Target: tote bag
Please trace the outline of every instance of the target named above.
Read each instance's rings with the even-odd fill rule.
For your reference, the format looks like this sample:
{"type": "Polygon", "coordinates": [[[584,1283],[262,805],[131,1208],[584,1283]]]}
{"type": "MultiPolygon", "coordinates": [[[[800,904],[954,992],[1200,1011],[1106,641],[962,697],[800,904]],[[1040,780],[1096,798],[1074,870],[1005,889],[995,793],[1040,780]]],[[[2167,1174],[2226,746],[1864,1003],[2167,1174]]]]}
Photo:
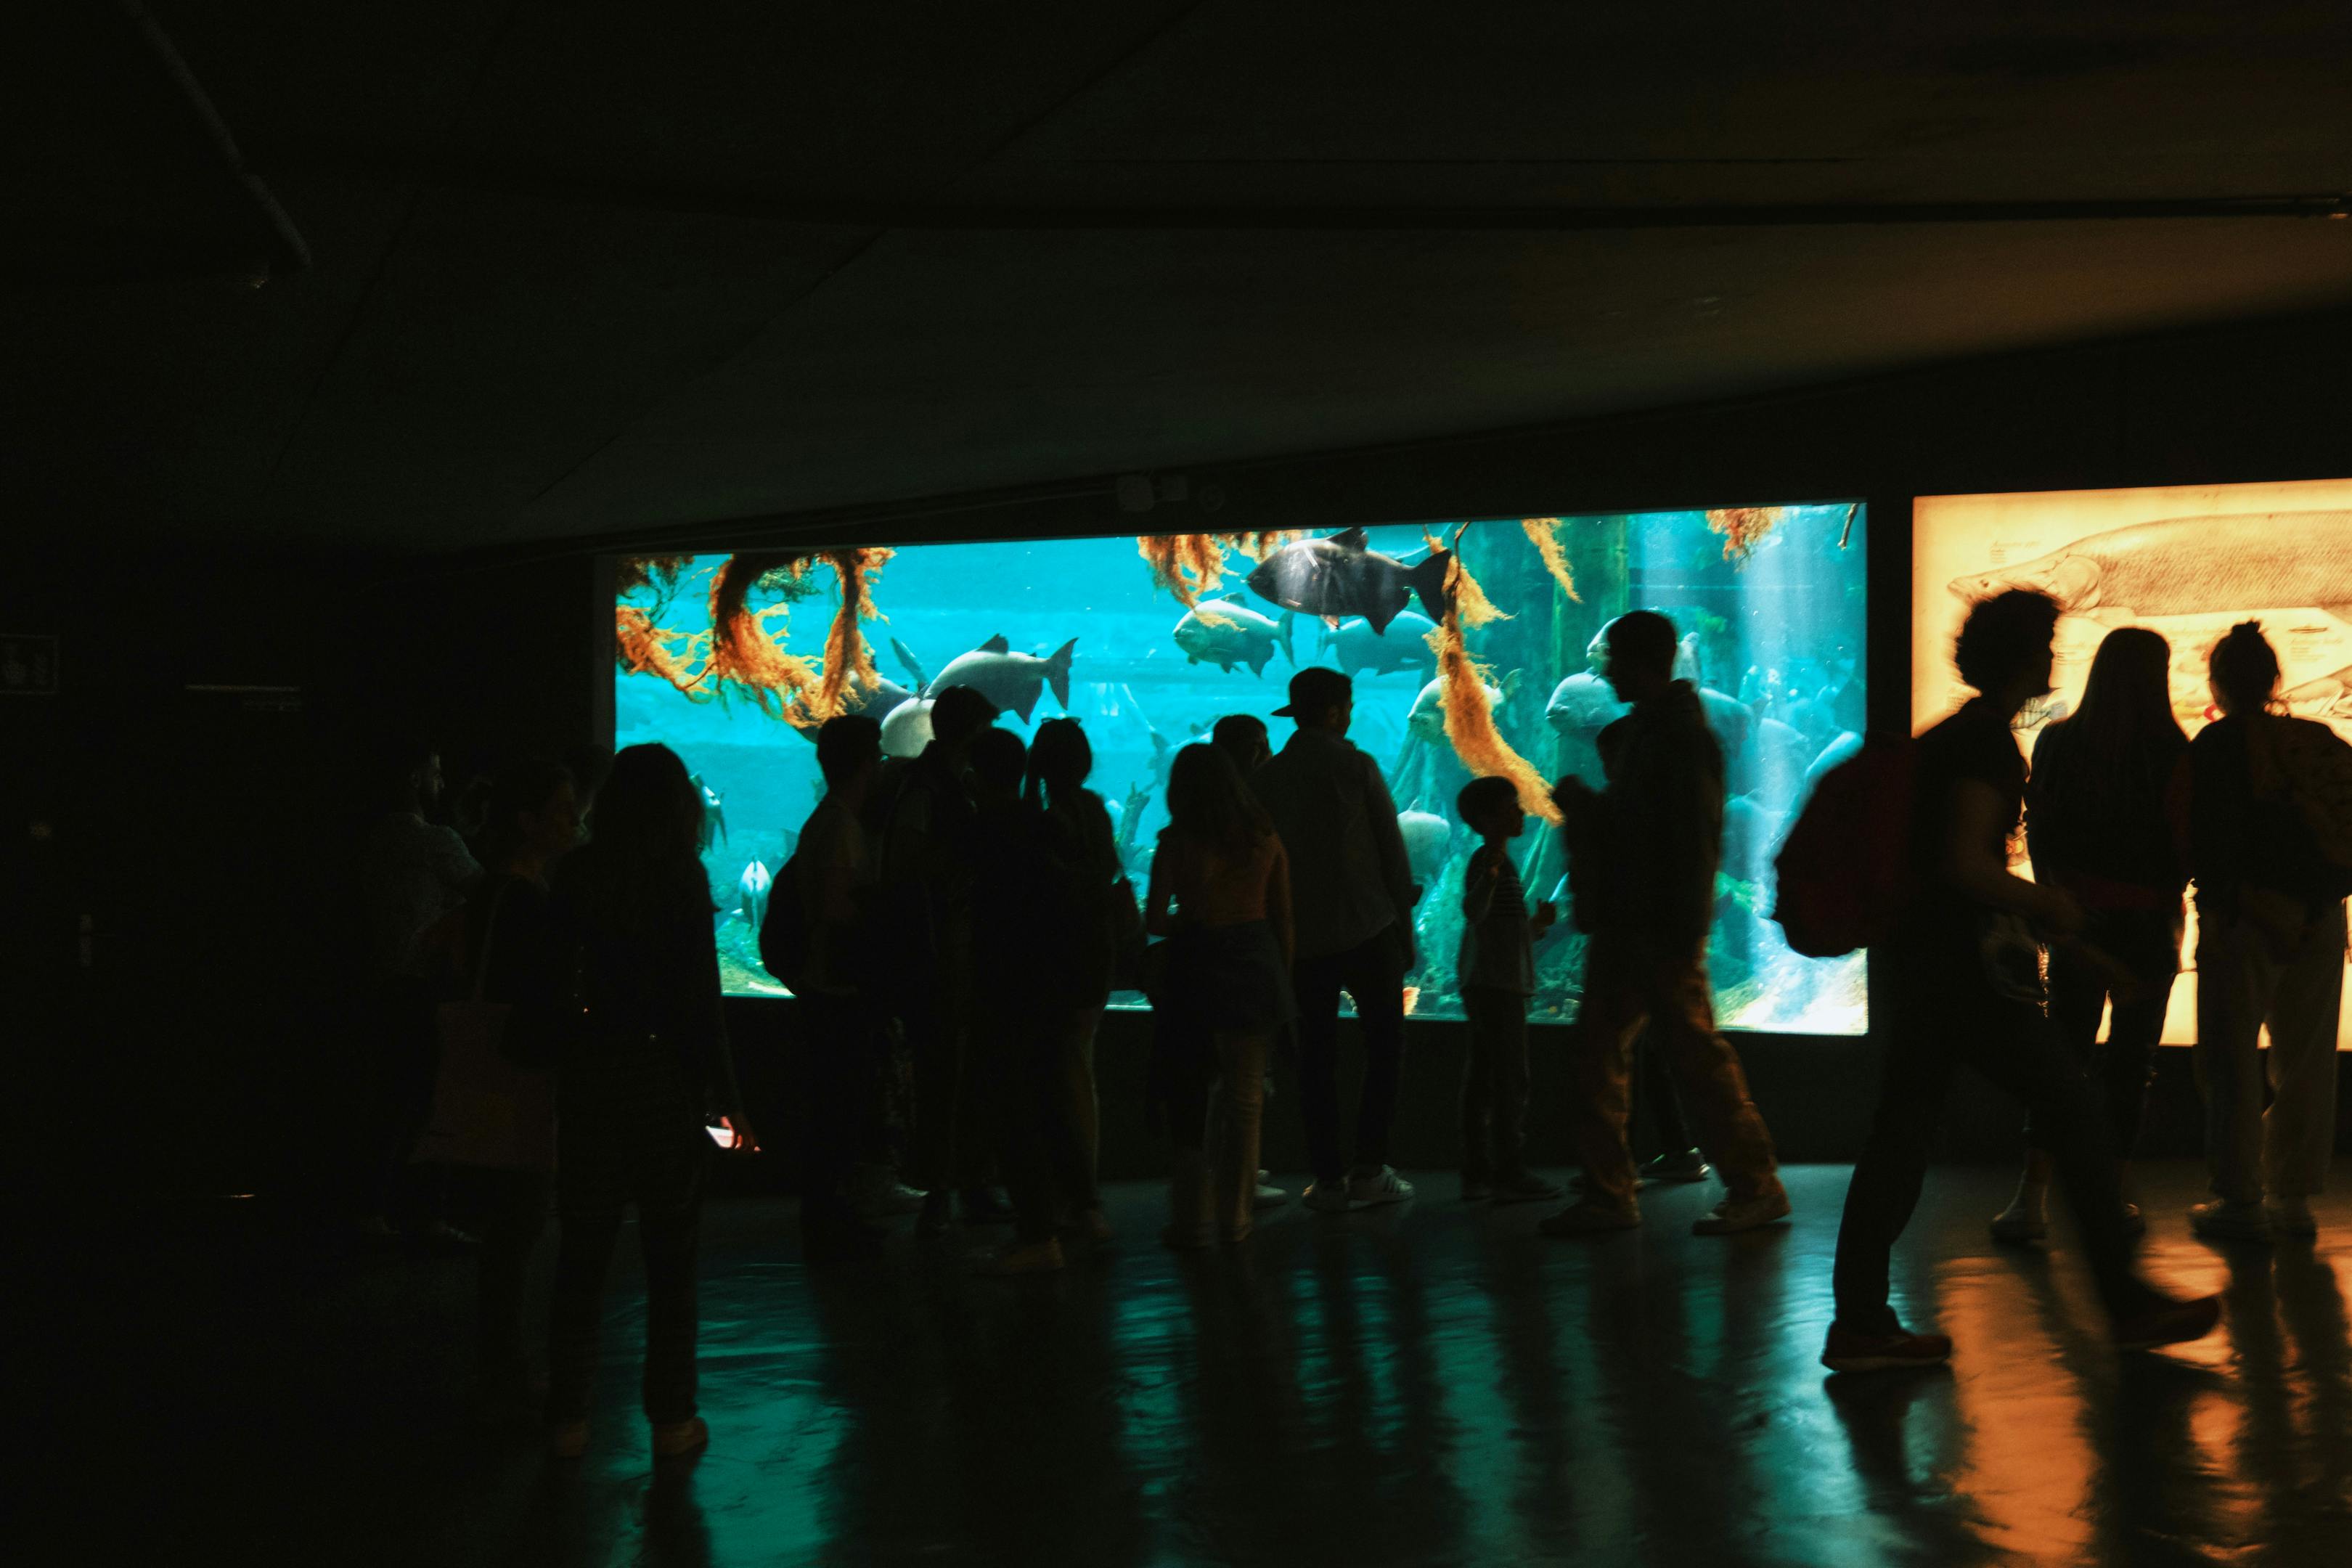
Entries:
{"type": "Polygon", "coordinates": [[[486,931],[463,997],[440,1004],[436,1016],[438,1059],[431,1116],[411,1156],[417,1163],[536,1171],[552,1170],[555,1157],[554,1074],[520,1066],[508,1057],[502,1043],[512,1008],[483,997],[489,959],[505,889],[500,887],[485,912],[486,931]]]}

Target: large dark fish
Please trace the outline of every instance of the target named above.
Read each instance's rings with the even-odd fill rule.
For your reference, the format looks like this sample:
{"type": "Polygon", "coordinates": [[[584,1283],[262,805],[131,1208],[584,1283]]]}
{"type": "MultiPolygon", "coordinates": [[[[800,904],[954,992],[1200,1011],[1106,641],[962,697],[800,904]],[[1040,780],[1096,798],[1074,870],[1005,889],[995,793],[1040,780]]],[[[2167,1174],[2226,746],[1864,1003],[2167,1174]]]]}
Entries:
{"type": "Polygon", "coordinates": [[[1026,723],[1034,710],[1043,688],[1050,686],[1060,707],[1068,711],[1070,668],[1076,638],[1067,641],[1048,658],[1011,652],[1007,639],[1001,634],[950,662],[927,687],[923,695],[933,700],[950,686],[969,686],[982,692],[1002,710],[1012,710],[1026,723]]]}
{"type": "Polygon", "coordinates": [[[1271,602],[1336,624],[1349,616],[1362,616],[1375,634],[1380,634],[1416,594],[1432,616],[1442,620],[1447,611],[1445,582],[1453,553],[1441,549],[1411,568],[1387,555],[1369,549],[1366,530],[1359,526],[1328,537],[1297,542],[1282,547],[1248,574],[1248,586],[1271,602]]]}
{"type": "Polygon", "coordinates": [[[1329,655],[1336,668],[1350,676],[1368,669],[1374,676],[1402,670],[1433,671],[1437,656],[1426,639],[1436,627],[1427,617],[1408,610],[1394,615],[1384,630],[1375,632],[1367,619],[1358,616],[1324,629],[1319,639],[1318,652],[1329,655]]]}
{"type": "Polygon", "coordinates": [[[1972,602],[2009,589],[2028,588],[2051,595],[2064,612],[2117,624],[2146,616],[2313,606],[2340,613],[2352,609],[2352,511],[2336,510],[2175,518],[2088,535],[2032,561],[1952,581],[1950,592],[1972,602]]]}

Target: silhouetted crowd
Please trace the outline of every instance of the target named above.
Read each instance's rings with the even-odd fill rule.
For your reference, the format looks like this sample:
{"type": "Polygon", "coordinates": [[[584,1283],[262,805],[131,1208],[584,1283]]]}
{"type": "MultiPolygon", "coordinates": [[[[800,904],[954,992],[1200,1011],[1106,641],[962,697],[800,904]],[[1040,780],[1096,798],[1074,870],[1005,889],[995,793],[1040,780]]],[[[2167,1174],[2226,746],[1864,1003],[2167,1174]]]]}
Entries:
{"type": "MultiPolygon", "coordinates": [[[[1114,1240],[1097,1191],[1097,1025],[1114,991],[1142,990],[1154,1007],[1146,1101],[1171,1169],[1165,1246],[1188,1250],[1244,1245],[1262,1209],[1286,1200],[1258,1164],[1271,1060],[1290,1042],[1311,1173],[1303,1205],[1333,1215],[1414,1196],[1391,1162],[1420,899],[1387,783],[1349,733],[1349,677],[1310,666],[1292,679],[1279,751],[1260,720],[1234,715],[1173,755],[1148,885],[1138,897],[1078,721],[1044,721],[1025,747],[976,689],[942,690],[920,756],[887,760],[872,718],[833,718],[814,736],[825,791],[765,896],[761,961],[796,999],[800,1226],[812,1264],[870,1257],[898,1215],[936,1237],[957,1218],[1013,1228],[977,1266],[1000,1276],[1047,1272],[1114,1240]],[[1339,1090],[1343,1007],[1363,1065],[1351,1119],[1339,1090]]],[[[2191,742],[2175,721],[2165,639],[2137,627],[2105,638],[2076,710],[2038,730],[2030,768],[2012,725],[2051,686],[2056,605],[2016,590],[1975,605],[1954,650],[1970,700],[1916,739],[1874,740],[1822,778],[1782,850],[1781,919],[1874,954],[1885,1069],[1838,1235],[1826,1366],[1845,1373],[1941,1363],[1951,1342],[1903,1326],[1889,1305],[1889,1255],[1915,1210],[1947,1085],[1965,1065],[2023,1102],[2026,1168],[1995,1237],[2041,1239],[2054,1181],[2122,1350],[2193,1340],[2216,1326],[2219,1299],[2171,1300],[2141,1278],[2126,1171],[2179,959],[2187,889],[2195,887],[2196,1034],[2212,1192],[2189,1216],[2198,1235],[2242,1239],[2310,1232],[2332,1145],[2336,1034],[2352,870],[2352,752],[2326,727],[2273,711],[2280,667],[2256,623],[2235,627],[2210,651],[2212,718],[2191,742]]],[[[368,1229],[388,1234],[404,1187],[412,1227],[478,1251],[484,1393],[543,1410],[558,1456],[585,1447],[605,1271],[632,1204],[647,1274],[644,1402],[656,1454],[688,1453],[708,1441],[696,1410],[696,1234],[713,1154],[753,1146],[722,1016],[700,784],[665,746],[625,748],[594,787],[543,762],[512,767],[480,797],[474,844],[427,819],[439,766],[423,747],[398,761],[398,797],[360,845],[373,938],[368,1007],[379,1112],[357,1206],[368,1229]],[[561,1229],[543,1381],[533,1366],[523,1284],[551,1204],[561,1229]],[[452,1234],[430,1197],[432,1173],[461,1167],[487,1184],[478,1240],[452,1234]]],[[[1637,1227],[1646,1181],[1721,1179],[1722,1196],[1694,1231],[1731,1236],[1790,1215],[1770,1134],[1713,1011],[1706,952],[1725,814],[1725,761],[1664,616],[1634,610],[1606,628],[1606,679],[1631,710],[1600,734],[1603,788],[1567,776],[1543,802],[1507,777],[1475,778],[1456,809],[1480,841],[1463,875],[1457,978],[1466,1017],[1458,1195],[1472,1202],[1563,1202],[1537,1229],[1564,1238],[1637,1227]],[[1584,964],[1562,1119],[1582,1169],[1572,1196],[1525,1163],[1535,944],[1562,912],[1526,890],[1538,867],[1514,854],[1530,806],[1552,808],[1584,964]],[[1637,1065],[1664,1123],[1696,1130],[1637,1169],[1626,1131],[1637,1065]]]]}

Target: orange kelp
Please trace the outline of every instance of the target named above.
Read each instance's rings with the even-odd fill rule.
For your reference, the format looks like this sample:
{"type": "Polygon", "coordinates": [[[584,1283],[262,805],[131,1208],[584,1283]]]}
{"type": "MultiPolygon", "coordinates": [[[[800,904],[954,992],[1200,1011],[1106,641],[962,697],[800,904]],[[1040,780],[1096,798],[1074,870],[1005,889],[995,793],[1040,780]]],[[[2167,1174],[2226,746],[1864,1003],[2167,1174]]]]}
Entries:
{"type": "Polygon", "coordinates": [[[1570,569],[1559,532],[1563,521],[1556,517],[1522,519],[1522,528],[1529,541],[1538,550],[1548,570],[1571,602],[1581,602],[1573,582],[1570,569]]]}
{"type": "MultiPolygon", "coordinates": [[[[1446,572],[1445,596],[1450,608],[1448,620],[1457,619],[1462,626],[1480,626],[1499,619],[1513,618],[1492,602],[1468,571],[1457,548],[1467,523],[1455,530],[1454,548],[1446,572]]],[[[1424,531],[1424,542],[1433,554],[1448,548],[1424,531]]]]}
{"type": "Polygon", "coordinates": [[[697,668],[693,667],[705,637],[658,627],[646,609],[623,604],[616,607],[615,647],[617,666],[627,674],[648,673],[660,678],[692,698],[708,672],[707,658],[697,668]],[[683,654],[672,648],[676,644],[684,644],[683,654]]]}
{"type": "Polygon", "coordinates": [[[1502,615],[1486,597],[1461,565],[1458,554],[1448,573],[1448,593],[1453,605],[1443,622],[1424,638],[1437,656],[1446,737],[1457,756],[1475,774],[1505,776],[1513,783],[1524,809],[1557,826],[1565,818],[1552,800],[1550,786],[1537,769],[1511,747],[1496,724],[1485,679],[1487,671],[1470,655],[1464,641],[1463,625],[1471,603],[1485,606],[1487,620],[1502,615]]]}
{"type": "Polygon", "coordinates": [[[819,683],[818,672],[803,658],[784,652],[779,637],[771,637],[762,622],[785,611],[782,604],[756,613],[746,608],[749,590],[767,573],[782,570],[796,576],[805,572],[811,557],[800,552],[741,552],[729,558],[715,575],[709,603],[711,625],[709,658],[704,673],[707,679],[747,689],[762,710],[799,725],[815,721],[794,710],[819,683]],[[778,707],[771,708],[771,695],[778,700],[778,707]]]}
{"type": "Polygon", "coordinates": [[[880,682],[871,648],[860,630],[860,619],[881,618],[873,600],[873,590],[883,567],[895,552],[884,547],[830,550],[824,557],[834,567],[838,577],[840,603],[829,632],[823,660],[823,678],[814,695],[803,693],[801,701],[810,716],[818,724],[841,713],[852,686],[871,689],[880,682]]]}
{"type": "Polygon", "coordinates": [[[1214,594],[1222,583],[1225,568],[1225,551],[1233,547],[1254,560],[1262,560],[1299,535],[1296,531],[1256,531],[1234,532],[1138,536],[1139,554],[1150,563],[1154,580],[1189,608],[1214,594]]]}
{"type": "Polygon", "coordinates": [[[1737,565],[1744,564],[1755,547],[1780,522],[1784,509],[1777,507],[1745,507],[1710,510],[1705,514],[1710,530],[1725,538],[1724,559],[1737,565]]]}

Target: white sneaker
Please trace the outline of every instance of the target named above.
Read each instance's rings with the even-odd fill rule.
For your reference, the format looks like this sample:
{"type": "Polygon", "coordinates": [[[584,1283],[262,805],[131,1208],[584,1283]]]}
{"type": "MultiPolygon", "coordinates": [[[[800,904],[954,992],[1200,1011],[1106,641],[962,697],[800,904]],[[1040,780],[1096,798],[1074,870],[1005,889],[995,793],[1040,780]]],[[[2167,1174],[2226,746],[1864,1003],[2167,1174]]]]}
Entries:
{"type": "Polygon", "coordinates": [[[1253,1208],[1261,1210],[1280,1205],[1287,1200],[1288,1195],[1286,1189],[1271,1184],[1266,1178],[1267,1173],[1262,1171],[1257,1175],[1253,1193],[1253,1208]]]}
{"type": "Polygon", "coordinates": [[[1362,1206],[1405,1202],[1414,1195],[1414,1187],[1390,1166],[1382,1165],[1377,1171],[1351,1176],[1348,1184],[1348,1193],[1352,1205],[1362,1206]]]}
{"type": "Polygon", "coordinates": [[[1368,1205],[1355,1200],[1350,1194],[1349,1183],[1343,1179],[1333,1182],[1316,1182],[1308,1185],[1301,1201],[1308,1208],[1326,1213],[1346,1213],[1368,1205]]]}
{"type": "Polygon", "coordinates": [[[2316,1236],[2316,1222],[2305,1197],[2298,1194],[2275,1196],[2265,1205],[2265,1214],[2273,1231],[2281,1235],[2307,1237],[2316,1236]]]}

